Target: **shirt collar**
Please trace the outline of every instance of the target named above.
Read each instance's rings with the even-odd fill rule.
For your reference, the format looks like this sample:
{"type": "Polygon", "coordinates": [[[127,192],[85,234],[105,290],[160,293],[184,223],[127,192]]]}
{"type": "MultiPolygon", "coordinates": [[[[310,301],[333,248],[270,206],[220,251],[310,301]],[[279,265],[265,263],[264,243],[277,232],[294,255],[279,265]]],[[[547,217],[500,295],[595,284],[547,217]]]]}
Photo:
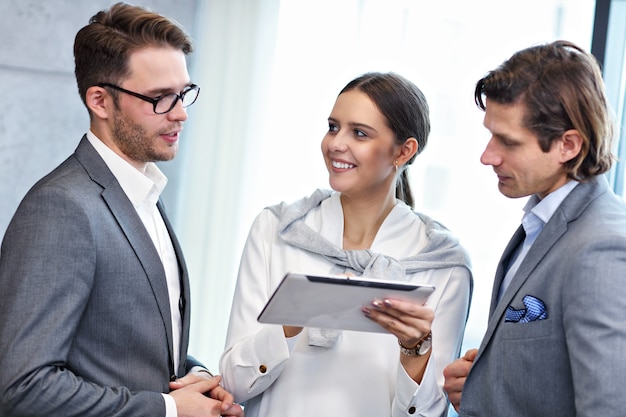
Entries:
{"type": "Polygon", "coordinates": [[[523,209],[526,212],[531,212],[546,224],[563,201],[579,182],[574,180],[569,180],[567,183],[556,190],[547,195],[544,199],[540,199],[536,194],[531,196],[523,209]]]}
{"type": "Polygon", "coordinates": [[[133,205],[137,207],[145,203],[151,205],[156,204],[167,183],[167,178],[153,162],[148,163],[144,173],[134,167],[118,155],[106,145],[90,130],[87,133],[87,138],[116,178],[125,193],[133,205]]]}

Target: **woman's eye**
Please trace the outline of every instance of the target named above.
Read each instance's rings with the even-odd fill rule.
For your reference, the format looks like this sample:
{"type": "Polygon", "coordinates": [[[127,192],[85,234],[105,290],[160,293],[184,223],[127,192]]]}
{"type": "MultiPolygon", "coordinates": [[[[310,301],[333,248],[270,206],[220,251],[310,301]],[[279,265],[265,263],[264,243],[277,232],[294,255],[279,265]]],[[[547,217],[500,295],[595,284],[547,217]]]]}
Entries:
{"type": "Polygon", "coordinates": [[[367,134],[361,130],[355,129],[354,132],[355,136],[358,137],[363,138],[367,137],[367,134]]]}
{"type": "Polygon", "coordinates": [[[339,130],[337,125],[333,123],[329,123],[329,132],[335,132],[339,130]]]}

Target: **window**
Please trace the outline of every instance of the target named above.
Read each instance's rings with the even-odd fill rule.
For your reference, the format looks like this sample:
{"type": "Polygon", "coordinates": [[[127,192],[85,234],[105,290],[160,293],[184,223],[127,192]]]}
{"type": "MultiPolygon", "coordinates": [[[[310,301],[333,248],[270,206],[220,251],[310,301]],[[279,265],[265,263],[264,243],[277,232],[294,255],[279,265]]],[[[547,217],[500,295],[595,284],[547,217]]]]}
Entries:
{"type": "Polygon", "coordinates": [[[612,180],[614,189],[617,194],[624,195],[624,182],[625,178],[624,161],[626,157],[626,148],[625,144],[626,136],[622,127],[626,119],[626,24],[626,1],[620,0],[601,0],[597,2],[596,23],[594,29],[594,41],[592,51],[601,62],[607,91],[607,97],[615,113],[618,130],[616,137],[615,151],[619,159],[611,173],[610,178],[612,180]]]}

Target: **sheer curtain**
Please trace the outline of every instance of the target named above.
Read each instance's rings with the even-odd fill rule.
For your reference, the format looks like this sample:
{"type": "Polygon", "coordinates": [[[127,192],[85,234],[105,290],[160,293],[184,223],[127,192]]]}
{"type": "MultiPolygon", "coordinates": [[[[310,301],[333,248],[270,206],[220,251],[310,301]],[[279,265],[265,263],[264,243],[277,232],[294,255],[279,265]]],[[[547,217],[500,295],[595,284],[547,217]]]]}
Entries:
{"type": "Polygon", "coordinates": [[[278,21],[279,0],[264,0],[251,2],[246,0],[200,1],[196,27],[194,61],[191,66],[192,80],[201,86],[201,98],[189,110],[190,120],[185,131],[179,157],[179,185],[177,190],[176,227],[185,252],[192,286],[192,322],[190,352],[216,372],[219,356],[223,350],[230,306],[244,231],[249,225],[243,220],[248,214],[250,189],[261,185],[254,183],[254,172],[247,170],[258,148],[264,145],[259,138],[259,131],[264,130],[266,102],[270,87],[278,21]]]}
{"type": "Polygon", "coordinates": [[[520,220],[525,199],[511,200],[499,195],[493,170],[480,164],[479,157],[488,140],[481,113],[473,103],[473,85],[487,71],[494,68],[515,51],[537,43],[564,38],[590,49],[594,7],[594,0],[528,0],[520,3],[491,0],[463,1],[372,0],[260,1],[231,0],[207,2],[197,17],[201,29],[192,77],[202,88],[201,98],[195,106],[182,156],[184,175],[178,197],[177,225],[190,268],[193,296],[191,352],[215,369],[222,349],[240,253],[253,218],[264,207],[284,200],[291,201],[328,185],[319,145],[327,127],[326,120],[339,90],[351,79],[367,71],[395,71],[414,81],[424,92],[430,104],[432,131],[427,147],[410,169],[417,210],[435,217],[458,235],[472,256],[475,278],[474,298],[466,333],[466,347],[477,347],[486,326],[488,304],[495,267],[501,253],[520,220]]]}

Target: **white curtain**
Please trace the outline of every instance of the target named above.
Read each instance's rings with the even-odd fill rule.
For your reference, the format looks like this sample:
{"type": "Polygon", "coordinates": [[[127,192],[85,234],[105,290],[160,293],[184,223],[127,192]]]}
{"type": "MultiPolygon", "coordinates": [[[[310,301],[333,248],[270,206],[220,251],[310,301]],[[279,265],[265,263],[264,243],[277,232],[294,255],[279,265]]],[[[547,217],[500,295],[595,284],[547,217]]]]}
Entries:
{"type": "Polygon", "coordinates": [[[240,221],[248,200],[249,186],[247,167],[260,145],[256,132],[263,123],[265,104],[271,78],[280,0],[249,1],[245,0],[199,1],[192,69],[192,80],[202,87],[198,103],[189,108],[190,120],[182,138],[179,188],[176,227],[185,252],[192,286],[192,322],[190,352],[216,372],[219,356],[223,349],[230,307],[242,242],[242,230],[249,227],[240,221]]]}

